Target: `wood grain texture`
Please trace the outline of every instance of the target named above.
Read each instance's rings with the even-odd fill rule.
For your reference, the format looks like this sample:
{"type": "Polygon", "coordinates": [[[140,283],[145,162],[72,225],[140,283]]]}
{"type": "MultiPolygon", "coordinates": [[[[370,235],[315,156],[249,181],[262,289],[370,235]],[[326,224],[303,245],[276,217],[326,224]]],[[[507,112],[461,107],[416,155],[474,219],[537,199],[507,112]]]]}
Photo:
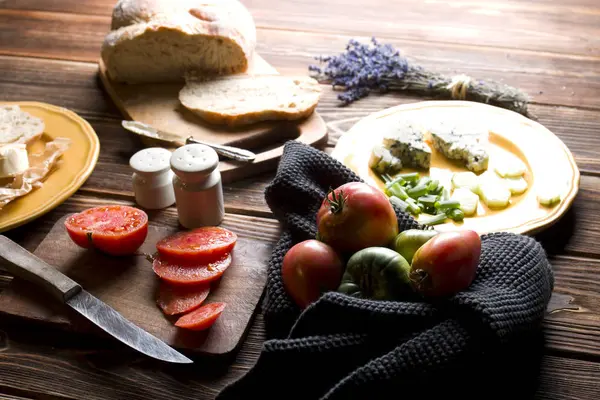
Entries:
{"type": "MultiPolygon", "coordinates": [[[[335,0],[324,3],[318,0],[310,0],[299,2],[283,2],[274,8],[269,0],[243,0],[253,15],[257,26],[285,30],[327,32],[342,34],[369,36],[377,32],[377,36],[417,39],[423,41],[442,43],[459,43],[472,46],[488,46],[596,56],[600,55],[597,18],[600,13],[600,6],[592,1],[571,3],[508,1],[468,1],[448,2],[437,0],[418,2],[407,0],[394,1],[376,0],[369,3],[367,7],[362,3],[335,0]]],[[[110,16],[114,0],[102,0],[90,7],[85,7],[72,0],[35,2],[30,0],[9,0],[5,8],[12,8],[110,16]]]]}
{"type": "MultiPolygon", "coordinates": [[[[314,112],[307,116],[296,120],[270,120],[244,126],[230,127],[206,122],[182,105],[179,100],[179,93],[185,83],[124,85],[113,81],[109,78],[104,61],[99,62],[99,73],[104,88],[119,109],[123,119],[144,123],[174,136],[182,144],[171,146],[174,150],[177,146],[185,144],[186,139],[191,137],[205,143],[235,146],[254,151],[256,157],[250,162],[233,161],[221,158],[218,166],[223,184],[233,182],[275,169],[283,151],[283,141],[293,139],[314,147],[321,146],[327,142],[327,127],[321,116],[314,112]]],[[[279,73],[258,55],[255,55],[247,74],[264,75],[279,73]]],[[[165,146],[165,144],[146,137],[140,137],[147,147],[158,146],[165,146]]]]}
{"type": "MultiPolygon", "coordinates": [[[[9,72],[0,75],[0,100],[14,101],[21,100],[35,100],[54,104],[71,109],[89,121],[100,136],[102,148],[100,163],[109,155],[120,154],[119,163],[115,168],[121,168],[136,149],[141,148],[141,141],[133,141],[130,134],[119,126],[121,115],[105,92],[98,81],[96,65],[50,60],[0,56],[0,70],[9,72]],[[105,121],[114,118],[114,122],[105,121]]],[[[596,134],[600,129],[600,111],[562,107],[532,105],[531,110],[539,118],[539,122],[559,136],[575,155],[580,169],[592,172],[600,172],[600,136],[596,134]]],[[[419,101],[424,99],[391,94],[385,95],[374,95],[355,103],[350,107],[341,107],[334,91],[329,87],[323,86],[323,95],[317,110],[327,123],[339,128],[329,133],[329,144],[333,146],[340,132],[348,129],[357,121],[348,119],[363,117],[373,112],[400,104],[419,101]]],[[[127,180],[115,180],[115,184],[126,184],[127,180]]],[[[111,158],[109,163],[114,163],[117,159],[111,158]]]]}
{"type": "Polygon", "coordinates": [[[317,0],[284,3],[279,7],[272,7],[268,0],[249,0],[245,2],[252,11],[258,25],[292,30],[340,33],[369,36],[408,38],[440,43],[459,43],[474,46],[489,46],[596,56],[600,55],[597,20],[600,10],[597,4],[593,7],[572,7],[568,4],[536,5],[521,1],[500,2],[470,1],[449,2],[437,0],[417,2],[409,0],[394,1],[376,0],[369,3],[366,8],[364,3],[335,0],[324,3],[317,0]]]}
{"type": "Polygon", "coordinates": [[[555,276],[554,294],[563,295],[570,299],[570,304],[565,304],[563,309],[552,312],[545,318],[545,335],[548,346],[554,350],[585,355],[591,355],[600,356],[600,278],[597,273],[600,266],[600,261],[576,257],[552,256],[550,260],[555,276]]]}
{"type": "MultiPolygon", "coordinates": [[[[67,235],[64,226],[65,216],[58,221],[33,254],[72,279],[93,295],[110,306],[130,321],[171,346],[192,354],[220,356],[228,355],[237,349],[244,337],[266,283],[267,263],[271,253],[271,242],[239,237],[231,254],[233,260],[218,282],[212,284],[210,294],[204,303],[224,302],[226,309],[209,330],[202,332],[193,332],[179,329],[174,324],[178,317],[165,317],[155,302],[160,281],[153,271],[151,264],[144,255],[156,252],[156,243],[161,239],[179,230],[178,225],[157,225],[151,219],[147,239],[137,253],[130,257],[113,257],[78,247],[67,235]]],[[[5,315],[39,323],[57,325],[80,332],[101,333],[98,329],[79,316],[70,312],[68,308],[33,283],[19,278],[14,280],[0,295],[0,310],[5,315]]]]}
{"type": "MultiPolygon", "coordinates": [[[[573,297],[573,304],[580,308],[576,311],[561,311],[550,314],[546,322],[547,327],[548,347],[557,350],[568,350],[575,353],[600,355],[600,341],[598,336],[600,332],[600,277],[597,273],[600,262],[574,257],[563,257],[564,252],[556,249],[557,244],[553,242],[543,241],[543,245],[551,252],[551,262],[557,273],[556,293],[573,297]]],[[[8,236],[32,252],[41,242],[54,223],[65,214],[75,212],[85,208],[103,204],[106,200],[87,196],[75,195],[53,212],[29,224],[9,232],[8,236]]],[[[271,219],[228,214],[223,225],[234,231],[241,237],[269,243],[274,243],[279,237],[280,227],[276,220],[271,219]]],[[[151,219],[154,223],[169,226],[176,226],[176,211],[172,208],[151,214],[151,219]]],[[[130,201],[117,200],[112,203],[132,205],[130,201]]],[[[548,231],[552,237],[558,233],[551,230],[548,231]]],[[[57,255],[48,255],[49,258],[57,255]]]]}
{"type": "MultiPolygon", "coordinates": [[[[568,55],[499,48],[482,48],[448,43],[443,44],[423,42],[412,38],[391,37],[382,39],[398,47],[407,56],[425,67],[447,74],[467,73],[478,79],[495,79],[523,89],[538,103],[600,108],[600,101],[595,94],[600,88],[600,76],[594,67],[600,58],[578,55],[568,55]]],[[[0,49],[0,54],[42,57],[81,61],[98,62],[102,41],[110,23],[110,17],[29,11],[0,9],[0,34],[11,39],[7,44],[0,49]]],[[[264,29],[258,29],[258,52],[283,74],[307,74],[309,65],[315,63],[314,56],[336,54],[343,51],[349,39],[353,37],[364,41],[369,40],[368,33],[357,36],[342,35],[338,32],[332,33],[322,33],[264,29]]]]}
{"type": "MultiPolygon", "coordinates": [[[[464,72],[476,77],[499,79],[526,90],[533,98],[532,112],[570,147],[583,173],[580,193],[571,210],[554,226],[537,236],[548,251],[557,278],[551,306],[560,309],[548,315],[545,322],[546,354],[542,361],[535,400],[600,399],[600,318],[599,229],[596,222],[600,217],[600,95],[600,3],[596,0],[519,0],[499,1],[469,0],[453,2],[400,0],[396,1],[376,0],[367,4],[353,0],[291,0],[273,5],[265,0],[242,0],[256,18],[260,53],[282,73],[303,73],[316,55],[340,53],[350,37],[362,39],[374,36],[393,44],[422,65],[450,74],[464,72]]],[[[0,100],[40,100],[72,109],[90,121],[98,133],[103,147],[96,170],[77,194],[50,213],[29,224],[11,231],[7,235],[33,252],[58,219],[66,214],[104,203],[133,204],[128,159],[141,145],[118,126],[121,116],[100,85],[96,73],[99,48],[110,23],[110,13],[115,0],[0,0],[0,100]]],[[[206,363],[184,371],[154,364],[132,351],[115,346],[114,342],[3,323],[0,333],[0,398],[71,399],[212,399],[224,385],[249,370],[258,356],[264,338],[264,324],[259,313],[234,361],[225,365],[206,363]]],[[[239,232],[244,237],[274,243],[281,231],[264,201],[264,189],[273,176],[273,172],[225,186],[227,216],[223,225],[239,232]]],[[[325,86],[325,94],[317,109],[330,126],[330,147],[358,118],[387,107],[423,99],[394,94],[371,97],[341,108],[335,93],[325,86]]],[[[178,223],[174,207],[155,213],[155,222],[168,225],[178,223]]],[[[0,272],[0,289],[12,279],[0,272]]]]}

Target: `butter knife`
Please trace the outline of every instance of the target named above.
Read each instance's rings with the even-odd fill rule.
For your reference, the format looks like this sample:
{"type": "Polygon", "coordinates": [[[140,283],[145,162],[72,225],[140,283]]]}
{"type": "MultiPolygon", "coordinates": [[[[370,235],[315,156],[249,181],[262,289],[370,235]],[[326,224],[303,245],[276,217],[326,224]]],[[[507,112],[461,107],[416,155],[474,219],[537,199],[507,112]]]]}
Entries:
{"type": "Polygon", "coordinates": [[[190,136],[186,140],[183,144],[181,137],[167,132],[161,131],[147,124],[140,122],[123,120],[122,125],[124,128],[139,135],[169,143],[177,147],[183,146],[185,144],[196,143],[203,144],[212,148],[219,154],[223,156],[238,161],[251,162],[257,157],[253,152],[243,149],[231,146],[221,145],[206,142],[198,140],[190,136]]]}
{"type": "Polygon", "coordinates": [[[176,351],[165,343],[132,323],[112,308],[86,291],[77,283],[56,269],[5,236],[0,235],[0,262],[10,273],[39,286],[68,306],[120,341],[142,353],[159,360],[175,363],[192,363],[193,361],[176,351]]]}

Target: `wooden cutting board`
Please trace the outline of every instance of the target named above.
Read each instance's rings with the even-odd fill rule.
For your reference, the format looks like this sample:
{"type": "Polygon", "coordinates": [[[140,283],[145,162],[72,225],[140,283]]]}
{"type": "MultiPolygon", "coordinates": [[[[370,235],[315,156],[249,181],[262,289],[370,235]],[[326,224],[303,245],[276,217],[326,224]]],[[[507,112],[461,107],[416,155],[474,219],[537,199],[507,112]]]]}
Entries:
{"type": "MultiPolygon", "coordinates": [[[[320,115],[315,112],[309,117],[298,121],[266,121],[243,127],[232,128],[207,123],[181,105],[178,98],[178,94],[184,83],[156,84],[140,84],[130,85],[113,82],[107,75],[104,63],[99,60],[99,74],[106,90],[126,120],[134,120],[148,124],[160,130],[180,136],[184,142],[188,136],[210,143],[231,145],[254,151],[258,155],[252,163],[221,160],[220,167],[223,182],[230,182],[270,170],[275,168],[283,150],[283,142],[294,139],[312,146],[319,146],[327,142],[327,127],[320,115]]],[[[276,70],[256,53],[246,74],[279,74],[276,70]]],[[[143,143],[147,146],[162,145],[150,139],[144,139],[143,143]]]]}
{"type": "MultiPolygon", "coordinates": [[[[155,244],[158,240],[176,231],[174,227],[150,225],[147,239],[137,255],[128,257],[111,257],[92,250],[81,249],[71,241],[64,228],[65,217],[58,221],[33,253],[77,282],[86,290],[112,307],[130,321],[174,347],[190,355],[226,356],[237,350],[246,333],[266,284],[267,264],[271,254],[271,244],[259,240],[239,237],[232,254],[233,261],[219,282],[212,289],[204,304],[212,302],[226,302],[227,306],[215,324],[208,331],[196,332],[183,330],[172,325],[176,318],[166,317],[154,302],[159,281],[145,255],[156,252],[155,244]]],[[[28,282],[15,278],[5,290],[0,293],[0,314],[8,315],[33,322],[44,323],[76,332],[107,335],[84,318],[28,282]]]]}

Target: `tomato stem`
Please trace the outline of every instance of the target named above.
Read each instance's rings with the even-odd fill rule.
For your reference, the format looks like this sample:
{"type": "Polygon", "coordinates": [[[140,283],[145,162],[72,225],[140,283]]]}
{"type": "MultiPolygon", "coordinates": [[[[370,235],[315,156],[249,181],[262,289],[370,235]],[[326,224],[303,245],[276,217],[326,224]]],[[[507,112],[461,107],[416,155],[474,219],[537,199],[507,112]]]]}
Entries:
{"type": "Polygon", "coordinates": [[[330,211],[335,214],[341,212],[344,206],[346,199],[342,190],[341,189],[337,195],[334,190],[330,190],[329,194],[331,195],[331,198],[327,197],[327,201],[328,201],[330,207],[330,211]]]}
{"type": "Polygon", "coordinates": [[[418,291],[422,291],[422,290],[431,287],[431,277],[427,271],[420,269],[415,269],[410,272],[409,277],[413,285],[418,291]]]}

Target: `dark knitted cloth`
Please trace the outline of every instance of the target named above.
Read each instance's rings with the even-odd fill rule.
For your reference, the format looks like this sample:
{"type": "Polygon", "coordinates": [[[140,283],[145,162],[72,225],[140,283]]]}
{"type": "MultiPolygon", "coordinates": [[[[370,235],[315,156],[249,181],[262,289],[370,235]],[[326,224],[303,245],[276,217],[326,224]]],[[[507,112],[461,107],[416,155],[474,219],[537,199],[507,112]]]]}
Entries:
{"type": "MultiPolygon", "coordinates": [[[[295,141],[288,141],[275,178],[266,190],[266,201],[283,226],[283,232],[270,260],[263,312],[268,336],[254,369],[219,393],[218,399],[356,399],[411,398],[406,396],[454,398],[525,398],[526,385],[534,380],[540,344],[539,330],[554,284],[551,267],[540,244],[528,236],[504,233],[482,235],[482,252],[476,278],[468,290],[436,302],[398,302],[358,299],[334,292],[327,293],[301,313],[283,289],[280,270],[283,257],[291,245],[316,235],[315,215],[328,190],[350,181],[361,181],[354,173],[325,153],[295,141]]],[[[409,215],[396,209],[400,229],[423,228],[409,215]]]]}

